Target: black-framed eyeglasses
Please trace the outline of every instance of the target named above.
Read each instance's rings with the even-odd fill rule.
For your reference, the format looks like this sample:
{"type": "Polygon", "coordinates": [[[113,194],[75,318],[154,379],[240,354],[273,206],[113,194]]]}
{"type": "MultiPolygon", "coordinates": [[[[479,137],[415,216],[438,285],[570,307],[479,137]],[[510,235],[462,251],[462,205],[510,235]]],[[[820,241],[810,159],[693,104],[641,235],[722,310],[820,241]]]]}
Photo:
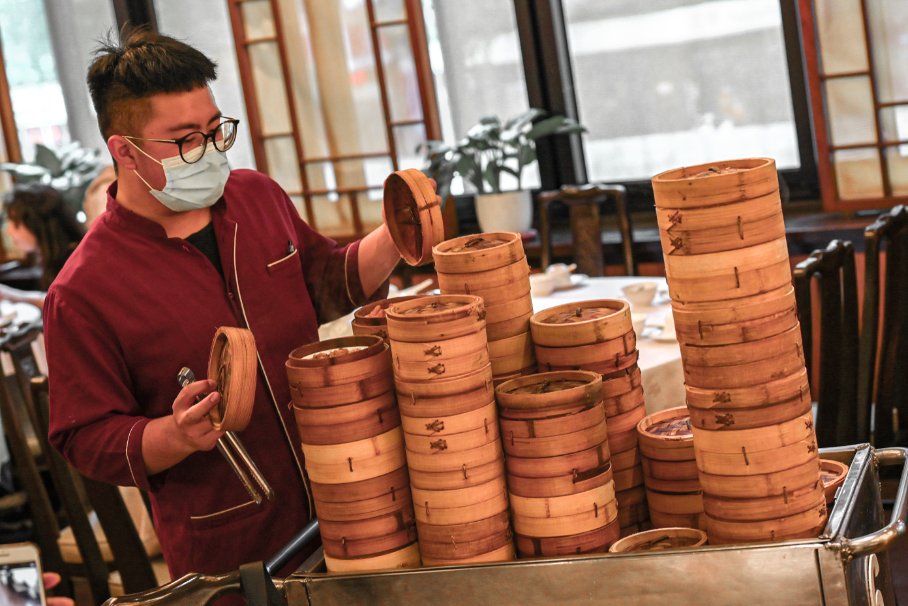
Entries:
{"type": "Polygon", "coordinates": [[[198,162],[204,155],[209,139],[217,151],[225,152],[232,147],[236,140],[239,119],[231,118],[225,116],[219,125],[207,133],[195,131],[177,139],[158,139],[124,136],[125,139],[169,143],[178,145],[180,158],[186,163],[190,164],[198,162]]]}

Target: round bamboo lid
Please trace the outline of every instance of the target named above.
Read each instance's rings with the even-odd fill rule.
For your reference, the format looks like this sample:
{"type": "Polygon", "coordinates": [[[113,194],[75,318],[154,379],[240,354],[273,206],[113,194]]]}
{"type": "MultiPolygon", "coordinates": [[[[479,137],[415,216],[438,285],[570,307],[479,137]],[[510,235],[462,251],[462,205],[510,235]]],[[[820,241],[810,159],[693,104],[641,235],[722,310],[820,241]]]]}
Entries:
{"type": "Polygon", "coordinates": [[[491,232],[474,235],[469,235],[445,241],[435,246],[433,253],[436,272],[449,274],[460,274],[489,271],[515,263],[525,258],[521,237],[517,232],[491,232]]]}
{"type": "Polygon", "coordinates": [[[211,347],[208,366],[208,379],[216,382],[216,388],[222,399],[208,414],[213,426],[218,431],[242,431],[248,424],[253,411],[257,376],[257,355],[254,337],[250,330],[232,327],[219,327],[215,333],[211,347]]]}
{"type": "Polygon", "coordinates": [[[584,301],[556,306],[536,313],[529,319],[534,344],[550,347],[568,347],[593,344],[620,338],[633,329],[632,325],[629,304],[625,300],[598,300],[584,301]]]}
{"type": "Polygon", "coordinates": [[[698,547],[706,544],[707,536],[702,530],[691,528],[661,528],[642,532],[628,536],[615,542],[609,549],[609,553],[625,553],[645,551],[663,551],[668,549],[691,548],[698,547]]]}
{"type": "Polygon", "coordinates": [[[383,199],[385,219],[394,242],[404,260],[410,265],[421,265],[431,261],[432,246],[444,239],[444,227],[441,209],[441,198],[436,194],[434,182],[417,169],[407,169],[392,173],[385,181],[383,199]]]}

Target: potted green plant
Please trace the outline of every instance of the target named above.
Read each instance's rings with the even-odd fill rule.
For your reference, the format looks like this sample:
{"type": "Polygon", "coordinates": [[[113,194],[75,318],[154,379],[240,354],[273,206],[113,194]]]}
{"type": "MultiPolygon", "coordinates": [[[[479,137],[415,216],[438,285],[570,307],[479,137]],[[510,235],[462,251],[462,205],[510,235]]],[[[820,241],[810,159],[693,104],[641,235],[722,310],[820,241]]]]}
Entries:
{"type": "Polygon", "coordinates": [[[529,191],[522,189],[522,175],[524,168],[536,162],[536,141],[544,136],[587,132],[576,120],[560,115],[548,115],[542,110],[533,108],[503,123],[497,116],[485,116],[467,132],[466,136],[453,145],[440,141],[430,141],[423,146],[426,160],[425,173],[437,182],[439,195],[445,200],[449,194],[452,178],[459,176],[475,190],[475,206],[480,227],[484,232],[507,231],[525,232],[532,226],[532,198],[529,191]],[[502,192],[502,180],[505,175],[510,175],[516,183],[516,190],[502,192]]]}

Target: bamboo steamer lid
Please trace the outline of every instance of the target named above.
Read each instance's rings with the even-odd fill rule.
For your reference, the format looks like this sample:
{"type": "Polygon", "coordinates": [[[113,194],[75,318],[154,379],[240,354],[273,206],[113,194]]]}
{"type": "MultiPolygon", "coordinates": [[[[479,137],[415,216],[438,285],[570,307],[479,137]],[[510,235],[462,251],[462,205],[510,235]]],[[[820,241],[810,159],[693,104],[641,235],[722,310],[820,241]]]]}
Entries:
{"type": "Polygon", "coordinates": [[[481,331],[485,325],[485,308],[481,298],[468,295],[438,295],[417,298],[391,305],[386,311],[386,319],[390,338],[395,341],[420,342],[445,340],[481,331]]]}
{"type": "Polygon", "coordinates": [[[415,487],[411,488],[414,506],[423,510],[424,515],[419,520],[427,523],[427,518],[431,516],[434,511],[440,509],[457,509],[470,506],[493,498],[507,489],[503,473],[488,482],[465,488],[449,490],[428,490],[415,487]]]}
{"type": "Polygon", "coordinates": [[[658,491],[646,489],[646,501],[650,511],[654,510],[668,513],[685,514],[697,514],[704,511],[704,497],[702,492],[689,493],[685,494],[679,493],[663,493],[658,491]]]}
{"type": "Polygon", "coordinates": [[[490,342],[505,339],[529,332],[530,328],[530,319],[533,313],[531,309],[518,316],[509,318],[493,323],[487,323],[486,328],[487,337],[490,342]]]}
{"type": "Polygon", "coordinates": [[[504,510],[486,518],[461,524],[449,525],[419,524],[419,535],[422,542],[437,544],[463,544],[483,539],[492,536],[507,534],[510,530],[510,519],[508,511],[504,510]]]}
{"type": "Polygon", "coordinates": [[[509,475],[527,478],[548,478],[579,474],[585,471],[599,469],[611,460],[608,445],[604,442],[590,448],[567,455],[539,458],[508,456],[505,460],[505,465],[509,475]]]}
{"type": "MultiPolygon", "coordinates": [[[[651,480],[682,481],[698,481],[698,472],[695,459],[685,460],[665,461],[643,457],[642,464],[644,475],[648,485],[651,480]]],[[[678,489],[667,491],[663,489],[653,488],[667,492],[688,492],[688,490],[678,490],[678,489]]],[[[691,457],[694,456],[693,449],[691,449],[691,457]]]]}
{"type": "Polygon", "coordinates": [[[591,405],[601,400],[602,379],[597,373],[584,371],[561,371],[557,372],[539,373],[507,381],[496,388],[496,397],[500,406],[504,409],[513,410],[535,410],[553,408],[569,405],[591,405]]]}
{"type": "Polygon", "coordinates": [[[639,533],[620,539],[609,548],[609,553],[621,553],[663,551],[673,549],[697,548],[707,543],[707,535],[703,531],[693,528],[660,528],[639,533]]]}
{"type": "Polygon", "coordinates": [[[387,345],[381,338],[374,336],[344,337],[313,343],[294,349],[289,355],[286,365],[289,382],[298,385],[300,390],[304,392],[308,388],[320,388],[362,381],[387,372],[390,366],[390,352],[387,345]]]}
{"type": "Polygon", "coordinates": [[[667,276],[670,297],[673,303],[684,303],[688,304],[723,301],[732,299],[741,300],[779,289],[791,284],[791,270],[788,258],[773,264],[751,269],[740,270],[730,269],[727,273],[698,277],[687,277],[667,276]]]}
{"type": "Polygon", "coordinates": [[[642,385],[642,375],[640,369],[636,364],[631,367],[607,374],[601,375],[603,384],[603,397],[606,398],[620,396],[630,392],[642,385]]]}
{"type": "Polygon", "coordinates": [[[615,501],[615,490],[613,481],[577,494],[552,497],[523,497],[510,493],[509,498],[513,514],[529,518],[551,518],[582,513],[597,505],[601,506],[609,502],[615,501]]]}
{"type": "Polygon", "coordinates": [[[492,418],[491,423],[487,418],[479,428],[458,433],[453,433],[442,436],[432,436],[405,434],[406,447],[410,453],[432,455],[438,453],[469,451],[494,442],[499,442],[499,431],[492,418]]]}
{"type": "MultiPolygon", "coordinates": [[[[494,494],[483,500],[457,507],[433,507],[426,501],[420,501],[418,497],[414,497],[414,509],[417,520],[419,524],[450,525],[471,522],[487,518],[508,509],[507,491],[502,481],[500,492],[494,494]]],[[[465,490],[471,490],[479,487],[473,487],[465,490]]]]}
{"type": "Polygon", "coordinates": [[[628,356],[636,350],[636,333],[632,330],[617,338],[599,343],[573,347],[548,347],[540,345],[535,346],[536,356],[540,365],[581,365],[598,363],[605,359],[628,356]]]}
{"type": "Polygon", "coordinates": [[[775,450],[808,440],[815,439],[813,420],[811,414],[806,414],[792,420],[780,424],[750,429],[740,429],[732,431],[712,431],[693,428],[694,443],[697,449],[701,451],[739,455],[743,452],[750,453],[769,450],[775,450]]]}
{"type": "Polygon", "coordinates": [[[808,510],[826,501],[822,486],[814,485],[800,488],[793,491],[785,491],[784,494],[756,499],[730,499],[706,495],[703,499],[703,508],[706,513],[713,518],[731,521],[751,521],[768,520],[786,517],[808,510]]]}
{"type": "Polygon", "coordinates": [[[760,244],[785,236],[785,227],[779,195],[775,193],[745,202],[716,207],[681,209],[656,209],[661,243],[666,255],[696,255],[735,250],[760,244]]]}
{"type": "Polygon", "coordinates": [[[395,376],[402,381],[433,381],[444,378],[462,376],[490,364],[487,347],[460,356],[449,358],[440,358],[429,361],[407,361],[395,356],[393,364],[395,376]]]}
{"type": "Polygon", "coordinates": [[[693,444],[693,437],[688,409],[685,405],[663,410],[645,417],[637,423],[638,440],[639,446],[644,456],[651,459],[666,461],[682,461],[694,459],[693,444]]]}
{"type": "Polygon", "coordinates": [[[536,345],[551,347],[568,347],[594,344],[618,338],[632,330],[629,304],[626,300],[606,300],[585,301],[560,305],[538,312],[531,317],[530,322],[533,341],[536,345]]]}
{"type": "Polygon", "coordinates": [[[784,332],[764,339],[742,343],[712,346],[680,345],[681,351],[685,364],[703,367],[729,366],[769,359],[784,355],[793,349],[798,352],[802,351],[802,346],[800,326],[796,324],[784,332]]]}
{"type": "Polygon", "coordinates": [[[768,158],[745,158],[697,165],[669,170],[654,176],[652,180],[656,208],[680,208],[699,207],[726,204],[769,195],[778,190],[778,178],[774,159],[768,158]]]}
{"type": "Polygon", "coordinates": [[[513,525],[515,533],[533,537],[556,537],[587,532],[603,527],[616,520],[618,515],[617,502],[613,499],[609,501],[591,503],[586,511],[567,515],[548,517],[528,517],[513,513],[513,525]]]}
{"type": "Polygon", "coordinates": [[[521,258],[507,265],[489,270],[466,273],[449,273],[441,271],[436,268],[439,287],[444,294],[475,294],[480,297],[484,293],[505,289],[529,283],[530,269],[526,258],[521,258]]]}
{"type": "Polygon", "coordinates": [[[504,546],[484,554],[467,558],[450,560],[444,559],[424,558],[423,562],[424,566],[438,566],[461,565],[510,561],[515,559],[515,549],[513,543],[509,541],[504,546]]]}
{"type": "Polygon", "coordinates": [[[311,480],[322,483],[333,484],[356,482],[369,479],[389,473],[406,464],[403,446],[402,431],[397,427],[385,433],[368,439],[337,445],[302,445],[307,472],[311,480]]]}
{"type": "Polygon", "coordinates": [[[538,419],[518,420],[503,418],[500,421],[501,434],[507,444],[513,438],[541,438],[572,434],[598,425],[605,422],[605,412],[602,406],[593,405],[586,409],[576,413],[538,419]]]}
{"type": "Polygon", "coordinates": [[[378,336],[384,339],[388,338],[385,315],[385,310],[392,305],[400,302],[420,297],[418,296],[407,296],[384,299],[367,304],[354,311],[354,317],[351,323],[354,336],[362,336],[373,335],[378,336]]]}
{"type": "Polygon", "coordinates": [[[508,487],[511,495],[534,498],[557,497],[581,493],[613,482],[613,475],[610,463],[606,462],[600,467],[580,472],[566,474],[561,476],[538,478],[526,478],[508,474],[507,479],[508,487]]]}
{"type": "MultiPolygon", "coordinates": [[[[500,438],[475,448],[461,451],[451,450],[437,450],[431,454],[426,454],[407,450],[407,464],[411,471],[411,482],[414,475],[412,471],[442,472],[447,471],[462,472],[465,466],[468,470],[481,465],[495,461],[501,461],[503,454],[500,438]]],[[[496,432],[491,432],[493,436],[496,432]]]]}
{"type": "MultiPolygon", "coordinates": [[[[505,452],[510,456],[536,458],[553,457],[570,454],[594,447],[607,441],[606,423],[603,415],[599,421],[594,425],[565,434],[541,437],[525,438],[518,437],[511,433],[501,436],[505,452]]],[[[597,409],[593,408],[589,413],[595,413],[597,409]]],[[[595,418],[592,414],[589,418],[595,418]]]]}
{"type": "Polygon", "coordinates": [[[793,346],[785,352],[773,358],[728,366],[696,366],[685,362],[683,367],[686,384],[705,389],[731,389],[755,386],[797,373],[804,368],[805,361],[800,347],[793,346]]]}
{"type": "Polygon", "coordinates": [[[460,433],[486,427],[496,427],[498,415],[494,400],[489,402],[484,406],[475,410],[448,416],[441,416],[434,418],[402,416],[402,426],[405,434],[434,437],[460,433]]]}
{"type": "Polygon", "coordinates": [[[208,412],[213,428],[219,431],[241,431],[247,427],[253,413],[258,367],[258,361],[254,337],[250,330],[232,327],[218,327],[212,341],[208,365],[208,379],[216,383],[216,389],[221,397],[219,403],[208,412]]]}
{"type": "Polygon", "coordinates": [[[807,486],[816,486],[820,479],[819,457],[817,457],[804,463],[794,464],[786,469],[770,473],[747,475],[718,475],[700,471],[700,481],[704,493],[712,496],[728,498],[763,498],[792,492],[807,486]]]}
{"type": "Polygon", "coordinates": [[[459,469],[443,471],[424,471],[411,468],[409,472],[412,485],[426,490],[451,490],[470,487],[488,482],[504,473],[504,464],[500,457],[487,462],[469,465],[463,464],[459,469]]]}
{"type": "Polygon", "coordinates": [[[518,409],[499,407],[499,414],[502,419],[525,421],[546,420],[579,413],[594,407],[602,407],[601,401],[587,403],[567,404],[560,406],[554,407],[518,409]]]}
{"type": "MultiPolygon", "coordinates": [[[[473,394],[477,400],[481,399],[483,404],[495,397],[492,382],[491,366],[484,366],[461,376],[437,379],[433,381],[409,381],[398,379],[394,381],[395,386],[401,406],[408,405],[421,408],[430,409],[434,408],[435,400],[442,398],[453,400],[463,397],[468,393],[473,394]],[[480,397],[479,392],[487,394],[480,397]]],[[[438,414],[434,412],[425,416],[438,414]]],[[[451,408],[457,407],[452,403],[451,408]]]]}
{"type": "Polygon", "coordinates": [[[525,557],[558,556],[605,552],[611,544],[620,537],[620,528],[616,520],[602,527],[583,533],[557,537],[533,537],[521,535],[515,535],[515,540],[519,557],[525,557]]]}
{"type": "Polygon", "coordinates": [[[294,411],[300,440],[306,444],[323,445],[347,443],[369,438],[386,432],[401,425],[401,420],[393,393],[389,393],[386,397],[380,397],[370,401],[331,408],[320,408],[308,409],[294,406],[294,411]],[[338,418],[331,424],[330,412],[335,412],[338,418]],[[336,410],[345,408],[356,408],[356,411],[336,410]],[[310,414],[314,412],[323,414],[310,414]]]}
{"type": "Polygon", "coordinates": [[[737,541],[748,542],[774,541],[784,537],[801,536],[815,531],[818,535],[827,520],[827,508],[825,502],[820,503],[803,512],[780,518],[747,522],[737,521],[720,520],[707,515],[707,532],[711,538],[715,536],[721,542],[733,542],[737,541]]]}
{"type": "Polygon", "coordinates": [[[650,521],[654,529],[655,528],[684,527],[689,528],[695,528],[706,531],[706,518],[705,513],[701,512],[693,514],[679,514],[668,512],[663,512],[656,510],[650,510],[650,521]]]}
{"type": "Polygon", "coordinates": [[[503,531],[471,541],[463,542],[438,542],[420,541],[420,550],[423,560],[428,559],[432,561],[455,561],[478,557],[488,553],[500,550],[513,542],[511,530],[508,528],[503,531]]]}
{"type": "Polygon", "coordinates": [[[333,407],[373,399],[391,391],[393,387],[393,374],[390,369],[386,372],[351,383],[325,387],[304,387],[291,381],[290,386],[292,405],[309,408],[320,407],[333,407]]]}
{"type": "Polygon", "coordinates": [[[512,264],[525,258],[522,241],[519,233],[509,232],[492,232],[475,235],[469,235],[447,240],[436,245],[433,251],[436,271],[447,274],[458,274],[489,271],[512,264]]]}
{"type": "Polygon", "coordinates": [[[729,409],[740,408],[744,409],[755,408],[801,398],[809,393],[806,368],[801,368],[791,374],[760,384],[736,388],[723,387],[713,388],[705,388],[686,385],[685,389],[688,408],[710,409],[714,408],[729,409]]]}
{"type": "Polygon", "coordinates": [[[642,461],[639,448],[636,447],[622,452],[615,452],[611,453],[611,462],[615,472],[627,470],[641,465],[642,461]]]}
{"type": "Polygon", "coordinates": [[[765,406],[752,408],[724,409],[717,408],[711,409],[704,409],[690,408],[692,424],[705,430],[717,431],[740,430],[764,427],[770,424],[779,424],[807,414],[811,413],[812,405],[810,394],[806,392],[804,397],[765,406]]]}
{"type": "Polygon", "coordinates": [[[347,572],[366,572],[412,568],[419,568],[421,563],[419,553],[418,544],[414,543],[406,547],[384,554],[360,558],[336,558],[325,554],[325,561],[328,572],[340,573],[347,572]]]}
{"type": "Polygon", "coordinates": [[[434,182],[417,169],[406,169],[391,173],[385,181],[383,198],[384,214],[389,232],[402,258],[411,266],[423,265],[431,260],[433,247],[444,239],[444,226],[441,208],[441,198],[436,194],[434,182]]]}
{"type": "Polygon", "coordinates": [[[836,498],[836,494],[839,488],[844,482],[850,466],[840,462],[828,459],[820,459],[820,466],[821,480],[823,485],[826,503],[831,505],[836,498]]]}
{"type": "Polygon", "coordinates": [[[782,471],[793,466],[806,463],[817,459],[817,447],[815,437],[813,435],[785,446],[768,450],[754,451],[743,450],[736,453],[718,453],[701,450],[695,441],[695,450],[698,468],[701,472],[717,475],[758,475],[782,471]]]}

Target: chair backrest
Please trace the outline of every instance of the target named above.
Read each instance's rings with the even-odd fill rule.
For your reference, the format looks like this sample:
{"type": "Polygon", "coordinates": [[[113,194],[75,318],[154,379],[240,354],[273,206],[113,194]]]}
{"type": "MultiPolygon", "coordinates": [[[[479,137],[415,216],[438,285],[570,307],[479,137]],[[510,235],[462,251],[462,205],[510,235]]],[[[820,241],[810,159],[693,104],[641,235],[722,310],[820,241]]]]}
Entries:
{"type": "Polygon", "coordinates": [[[602,237],[599,219],[599,204],[613,202],[621,236],[624,269],[627,275],[637,275],[637,265],[634,250],[632,227],[627,203],[625,187],[620,185],[589,184],[564,186],[557,190],[542,192],[537,197],[540,231],[542,264],[543,268],[550,264],[552,256],[550,205],[556,201],[569,205],[573,255],[580,272],[595,276],[603,275],[603,254],[602,237]]]}
{"type": "Polygon", "coordinates": [[[872,224],[865,229],[865,281],[860,349],[861,367],[858,389],[859,406],[864,413],[861,422],[869,426],[873,409],[873,437],[876,447],[908,443],[908,307],[908,219],[908,207],[899,205],[882,215],[872,224]],[[885,244],[885,286],[881,294],[881,256],[885,244]],[[880,304],[883,308],[882,326],[880,326],[880,304]]]}
{"type": "Polygon", "coordinates": [[[818,305],[820,313],[819,397],[817,402],[816,427],[817,438],[820,446],[833,446],[850,444],[869,439],[869,433],[860,434],[858,428],[857,386],[858,380],[858,319],[854,248],[851,242],[834,240],[823,250],[817,250],[794,268],[794,280],[805,359],[811,381],[817,380],[812,365],[815,346],[812,313],[811,281],[815,278],[819,281],[818,305]]]}

